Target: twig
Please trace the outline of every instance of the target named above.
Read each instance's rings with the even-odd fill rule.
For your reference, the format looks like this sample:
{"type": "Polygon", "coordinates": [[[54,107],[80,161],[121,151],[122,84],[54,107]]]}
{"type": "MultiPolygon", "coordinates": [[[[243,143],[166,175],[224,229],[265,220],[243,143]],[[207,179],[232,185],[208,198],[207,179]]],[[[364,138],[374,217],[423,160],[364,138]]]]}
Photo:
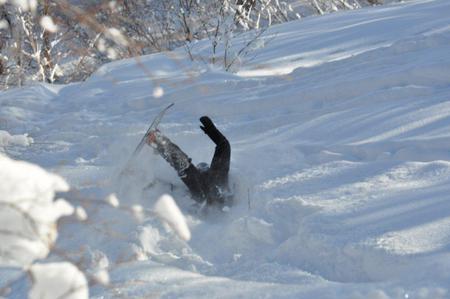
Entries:
{"type": "Polygon", "coordinates": [[[248,203],[248,209],[250,212],[251,208],[251,203],[250,192],[250,188],[247,189],[248,203]]]}
{"type": "Polygon", "coordinates": [[[239,57],[245,53],[245,51],[249,50],[249,48],[254,42],[260,38],[263,33],[267,30],[267,28],[263,28],[265,29],[260,30],[257,35],[254,36],[251,40],[247,42],[245,46],[241,48],[237,54],[229,64],[226,68],[226,71],[229,71],[231,67],[239,57]]]}

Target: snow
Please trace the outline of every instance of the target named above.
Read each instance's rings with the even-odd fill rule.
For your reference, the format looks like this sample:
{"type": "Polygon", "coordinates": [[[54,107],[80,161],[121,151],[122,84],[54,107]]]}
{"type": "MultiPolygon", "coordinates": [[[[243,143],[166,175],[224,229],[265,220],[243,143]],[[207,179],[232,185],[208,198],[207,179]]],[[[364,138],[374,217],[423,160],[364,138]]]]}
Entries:
{"type": "Polygon", "coordinates": [[[19,6],[22,10],[27,11],[29,10],[33,12],[37,9],[37,1],[35,0],[13,0],[12,3],[17,6],[19,6]]]}
{"type": "Polygon", "coordinates": [[[121,32],[119,29],[115,28],[108,28],[105,34],[115,42],[123,46],[127,46],[128,44],[128,42],[126,38],[121,32]]]}
{"type": "Polygon", "coordinates": [[[49,16],[43,16],[40,21],[40,25],[47,31],[53,33],[57,32],[58,30],[58,26],[54,23],[52,18],[49,16]]]}
{"type": "Polygon", "coordinates": [[[25,146],[23,147],[29,146],[33,143],[33,139],[26,134],[16,135],[12,135],[8,132],[6,131],[0,130],[0,151],[2,151],[3,152],[5,147],[12,146],[25,146]]]}
{"type": "MultiPolygon", "coordinates": [[[[3,19],[1,20],[0,21],[0,29],[3,30],[8,29],[9,27],[9,25],[7,21],[3,19]]],[[[1,0],[0,3],[1,5],[1,0]]]]}
{"type": "Polygon", "coordinates": [[[1,287],[7,289],[22,276],[13,277],[17,274],[11,269],[20,269],[30,274],[32,284],[29,294],[29,298],[68,298],[79,299],[88,298],[87,282],[85,276],[73,265],[67,262],[55,263],[32,263],[38,259],[45,259],[53,247],[57,236],[57,221],[60,217],[70,215],[74,212],[73,206],[63,199],[54,200],[56,192],[66,191],[70,188],[64,179],[54,174],[49,173],[36,165],[22,161],[15,161],[0,153],[0,234],[1,238],[0,249],[0,265],[4,267],[2,283],[7,283],[1,287]]]}
{"type": "Polygon", "coordinates": [[[78,205],[75,209],[75,214],[78,220],[82,221],[86,221],[88,217],[87,213],[83,207],[79,206],[78,205]]]}
{"type": "Polygon", "coordinates": [[[154,207],[154,211],[158,217],[159,217],[165,222],[185,241],[190,241],[191,235],[185,219],[182,213],[179,209],[174,200],[173,197],[167,194],[163,194],[157,201],[154,207]]]}
{"type": "Polygon", "coordinates": [[[68,191],[68,184],[60,177],[49,173],[37,166],[26,162],[15,161],[1,154],[0,155],[0,204],[2,208],[0,212],[0,235],[2,239],[0,246],[0,265],[5,266],[27,267],[33,260],[46,257],[57,236],[55,222],[62,216],[73,214],[73,207],[63,199],[53,200],[56,191],[68,191]]]}
{"type": "Polygon", "coordinates": [[[105,198],[105,201],[113,207],[115,208],[119,207],[120,202],[119,201],[119,200],[116,195],[116,194],[113,193],[109,195],[105,198]]]}
{"type": "MultiPolygon", "coordinates": [[[[10,157],[35,163],[64,178],[72,188],[62,196],[77,208],[76,216],[84,221],[63,221],[59,227],[58,247],[79,263],[80,269],[98,281],[90,289],[91,298],[141,297],[184,298],[449,298],[450,201],[450,101],[450,2],[446,0],[418,0],[401,4],[337,13],[274,26],[266,32],[249,56],[241,58],[235,74],[198,62],[190,62],[184,49],[106,64],[83,83],[60,86],[38,84],[0,93],[0,129],[12,136],[30,136],[35,142],[3,147],[10,157]],[[155,114],[170,102],[176,103],[161,122],[160,129],[190,155],[195,164],[212,159],[214,146],[198,127],[200,115],[209,115],[229,139],[232,147],[231,180],[236,192],[235,204],[225,212],[210,209],[198,210],[174,171],[149,148],[145,148],[126,176],[119,175],[155,114]],[[180,234],[156,217],[153,208],[163,194],[170,194],[181,212],[174,217],[187,223],[187,230],[180,234]]],[[[206,60],[211,51],[209,41],[196,43],[192,51],[206,60]]],[[[250,36],[238,36],[233,43],[237,52],[250,36]]],[[[11,298],[23,298],[28,292],[17,287],[11,298]]],[[[10,171],[29,172],[12,165],[10,171]]],[[[10,188],[3,179],[1,188],[10,188]]]]}
{"type": "Polygon", "coordinates": [[[88,298],[88,288],[86,279],[83,273],[78,270],[74,265],[66,262],[59,263],[47,263],[45,264],[41,263],[35,264],[29,269],[32,276],[33,286],[29,293],[29,299],[38,299],[42,298],[51,299],[63,298],[72,299],[83,299],[88,298]]]}

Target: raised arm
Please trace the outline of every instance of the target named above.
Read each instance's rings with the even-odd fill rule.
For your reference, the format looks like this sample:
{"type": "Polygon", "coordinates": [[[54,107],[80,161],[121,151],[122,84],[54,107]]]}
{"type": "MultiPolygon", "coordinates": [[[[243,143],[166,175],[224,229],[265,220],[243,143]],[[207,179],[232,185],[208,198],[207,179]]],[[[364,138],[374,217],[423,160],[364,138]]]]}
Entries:
{"type": "Polygon", "coordinates": [[[226,182],[230,166],[230,162],[231,150],[230,145],[228,141],[224,135],[216,128],[214,124],[208,116],[204,116],[199,119],[202,124],[200,127],[210,138],[216,145],[214,156],[212,160],[210,168],[213,173],[216,177],[220,181],[226,182]]]}

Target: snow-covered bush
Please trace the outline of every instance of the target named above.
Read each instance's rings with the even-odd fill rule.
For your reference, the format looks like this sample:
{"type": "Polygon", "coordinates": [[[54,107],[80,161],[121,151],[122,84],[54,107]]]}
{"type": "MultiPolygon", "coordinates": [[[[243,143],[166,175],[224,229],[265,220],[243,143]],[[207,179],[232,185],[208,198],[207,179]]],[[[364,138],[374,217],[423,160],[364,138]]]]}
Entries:
{"type": "Polygon", "coordinates": [[[62,199],[54,200],[55,191],[68,191],[68,184],[60,177],[49,173],[37,166],[26,162],[16,161],[0,154],[0,234],[2,235],[0,265],[7,266],[27,266],[37,259],[46,257],[55,241],[57,236],[56,222],[61,216],[73,214],[73,208],[69,203],[62,199]]]}
{"type": "Polygon", "coordinates": [[[55,83],[64,83],[84,79],[89,75],[100,65],[112,59],[122,58],[112,54],[114,50],[107,46],[102,52],[96,45],[102,35],[107,40],[118,41],[121,34],[119,30],[115,31],[111,28],[100,25],[91,13],[85,13],[84,9],[70,4],[69,2],[45,0],[46,1],[5,1],[0,4],[0,33],[2,37],[0,44],[0,87],[5,88],[16,85],[20,86],[27,80],[55,83]]]}
{"type": "Polygon", "coordinates": [[[29,276],[33,285],[29,294],[31,298],[79,298],[87,298],[87,282],[83,274],[73,265],[67,262],[34,264],[35,260],[45,258],[50,253],[57,237],[57,222],[60,217],[71,214],[75,211],[71,204],[62,199],[54,200],[55,192],[68,190],[69,186],[61,177],[47,172],[38,166],[26,162],[13,160],[0,153],[0,235],[2,242],[0,242],[0,267],[9,267],[23,269],[23,274],[29,276]]]}
{"type": "Polygon", "coordinates": [[[381,4],[400,0],[210,0],[204,1],[182,0],[153,1],[145,0],[115,1],[92,1],[46,0],[42,1],[32,0],[25,1],[7,0],[0,3],[0,88],[23,84],[27,79],[53,83],[65,83],[85,79],[102,64],[109,61],[173,49],[182,46],[186,47],[192,59],[197,59],[190,51],[192,41],[208,38],[211,42],[211,55],[200,59],[210,63],[222,65],[225,69],[230,70],[232,65],[251,48],[253,41],[259,38],[262,30],[273,24],[301,18],[309,15],[320,14],[346,9],[356,9],[364,6],[381,4]],[[231,37],[251,29],[255,29],[254,37],[240,48],[232,50],[231,37]],[[218,55],[218,48],[224,49],[218,55]]]}

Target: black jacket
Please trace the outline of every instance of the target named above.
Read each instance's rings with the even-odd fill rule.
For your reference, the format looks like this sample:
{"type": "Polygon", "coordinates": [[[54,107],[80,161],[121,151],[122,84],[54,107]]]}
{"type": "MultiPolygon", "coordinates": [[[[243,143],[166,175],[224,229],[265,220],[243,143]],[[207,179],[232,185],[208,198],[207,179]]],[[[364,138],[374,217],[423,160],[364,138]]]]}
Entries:
{"type": "Polygon", "coordinates": [[[215,151],[210,167],[207,171],[201,171],[192,164],[191,160],[177,145],[173,143],[165,136],[159,133],[153,140],[151,144],[168,163],[177,171],[178,175],[188,188],[196,201],[201,202],[205,201],[209,204],[217,204],[222,205],[231,203],[231,194],[229,186],[228,177],[230,166],[231,148],[229,142],[208,117],[205,116],[199,119],[203,125],[201,128],[211,139],[216,144],[215,151]]]}

